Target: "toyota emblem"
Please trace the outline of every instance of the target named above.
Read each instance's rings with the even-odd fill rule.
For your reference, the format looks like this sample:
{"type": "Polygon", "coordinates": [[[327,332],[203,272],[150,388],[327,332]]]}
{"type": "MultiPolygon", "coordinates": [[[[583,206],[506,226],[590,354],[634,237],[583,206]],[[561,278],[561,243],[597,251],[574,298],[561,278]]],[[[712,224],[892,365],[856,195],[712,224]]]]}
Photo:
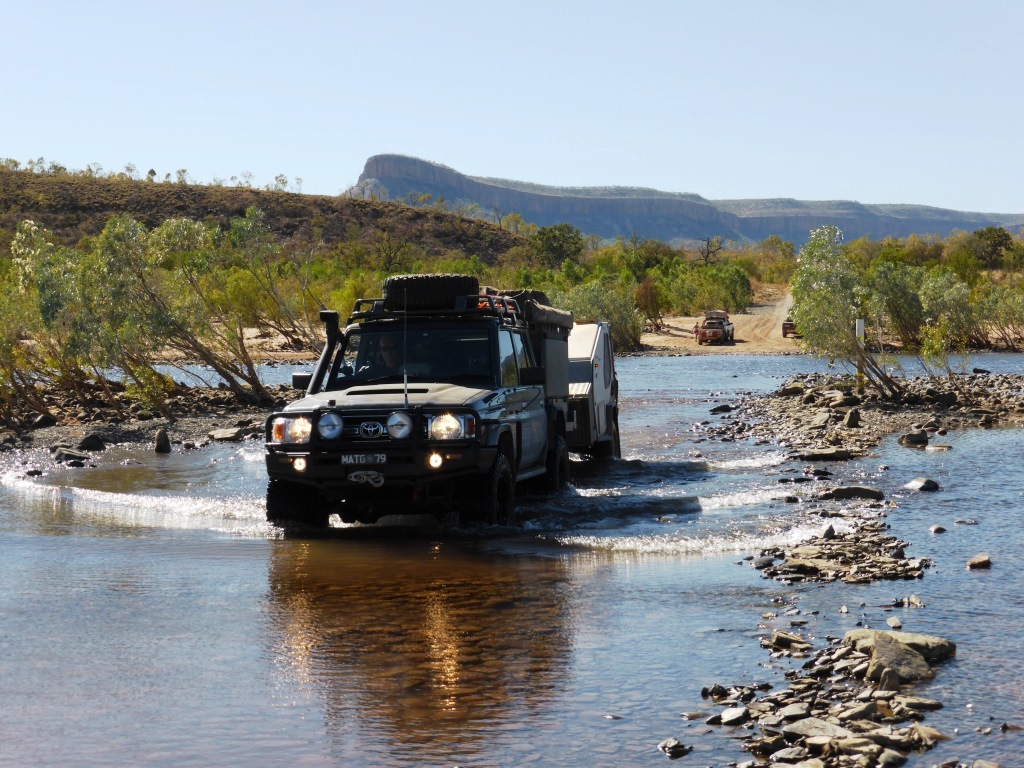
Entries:
{"type": "Polygon", "coordinates": [[[384,427],[381,423],[374,421],[368,421],[360,423],[359,432],[361,437],[371,439],[378,438],[382,436],[384,432],[384,427]]]}

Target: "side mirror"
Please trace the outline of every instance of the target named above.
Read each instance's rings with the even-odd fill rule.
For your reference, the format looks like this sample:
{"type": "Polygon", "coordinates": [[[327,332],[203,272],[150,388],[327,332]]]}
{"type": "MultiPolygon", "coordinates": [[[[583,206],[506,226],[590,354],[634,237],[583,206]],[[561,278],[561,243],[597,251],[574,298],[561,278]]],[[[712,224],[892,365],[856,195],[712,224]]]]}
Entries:
{"type": "Polygon", "coordinates": [[[541,367],[525,367],[520,370],[520,384],[526,386],[535,386],[544,385],[546,381],[545,369],[541,367]]]}
{"type": "Polygon", "coordinates": [[[310,372],[292,373],[292,388],[299,390],[306,391],[308,388],[312,379],[312,373],[310,372]]]}

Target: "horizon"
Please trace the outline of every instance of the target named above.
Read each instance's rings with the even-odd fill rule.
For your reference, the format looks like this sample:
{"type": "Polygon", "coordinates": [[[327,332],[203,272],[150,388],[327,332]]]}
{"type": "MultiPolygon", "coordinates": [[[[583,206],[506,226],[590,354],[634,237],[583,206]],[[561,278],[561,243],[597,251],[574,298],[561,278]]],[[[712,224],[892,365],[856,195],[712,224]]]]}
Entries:
{"type": "Polygon", "coordinates": [[[302,193],[336,195],[353,186],[369,156],[394,153],[424,159],[470,176],[565,188],[620,187],[699,195],[708,200],[786,199],[925,206],[967,212],[1013,214],[1024,211],[1024,191],[1016,181],[1024,170],[1018,136],[1024,108],[1012,95],[1017,88],[1016,32],[1024,22],[1024,6],[999,0],[967,7],[950,1],[861,4],[853,9],[801,0],[774,8],[746,0],[717,5],[650,0],[633,3],[525,0],[513,10],[452,0],[437,7],[399,0],[385,7],[309,2],[286,10],[264,0],[207,4],[184,0],[172,10],[111,0],[97,7],[56,0],[6,9],[9,29],[33,30],[45,19],[45,35],[13,34],[0,53],[7,70],[26,73],[7,84],[10,113],[0,140],[0,155],[22,162],[39,157],[73,168],[157,170],[158,179],[183,169],[198,184],[251,174],[254,186],[273,185],[280,174],[302,193]]]}

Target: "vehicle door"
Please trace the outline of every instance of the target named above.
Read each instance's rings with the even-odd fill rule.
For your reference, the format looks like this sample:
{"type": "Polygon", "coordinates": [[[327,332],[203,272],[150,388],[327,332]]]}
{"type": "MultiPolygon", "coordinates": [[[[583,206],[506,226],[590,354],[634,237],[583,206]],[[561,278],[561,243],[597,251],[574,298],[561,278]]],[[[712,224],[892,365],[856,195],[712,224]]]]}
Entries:
{"type": "Polygon", "coordinates": [[[517,469],[528,467],[537,461],[537,450],[535,445],[534,426],[531,419],[530,406],[531,397],[537,397],[537,387],[521,387],[519,375],[519,362],[512,332],[507,329],[500,329],[498,333],[499,362],[501,381],[503,391],[499,397],[503,399],[506,415],[514,424],[517,454],[517,469]]]}
{"type": "MultiPolygon", "coordinates": [[[[517,399],[521,403],[523,420],[523,466],[531,466],[544,461],[547,444],[547,414],[543,387],[535,385],[526,386],[520,383],[517,394],[517,399]]],[[[534,363],[528,341],[521,332],[512,331],[511,335],[518,369],[533,367],[534,363]]]]}

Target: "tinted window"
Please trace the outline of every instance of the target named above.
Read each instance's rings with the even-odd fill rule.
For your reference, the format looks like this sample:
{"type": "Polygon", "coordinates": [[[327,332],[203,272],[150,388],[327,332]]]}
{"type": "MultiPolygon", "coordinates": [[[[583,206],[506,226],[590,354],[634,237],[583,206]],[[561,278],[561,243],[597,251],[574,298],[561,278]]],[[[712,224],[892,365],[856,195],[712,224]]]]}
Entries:
{"type": "Polygon", "coordinates": [[[372,380],[401,379],[407,374],[411,381],[431,381],[460,383],[490,387],[494,385],[494,370],[490,336],[487,328],[469,326],[456,328],[418,326],[405,329],[365,328],[350,332],[335,359],[326,389],[342,389],[372,380]]]}
{"type": "Polygon", "coordinates": [[[531,365],[530,358],[522,334],[513,332],[512,336],[516,359],[520,370],[531,365]]]}
{"type": "Polygon", "coordinates": [[[501,382],[502,386],[518,386],[519,382],[518,369],[516,359],[516,354],[512,339],[512,335],[509,331],[503,330],[499,332],[499,355],[501,382]]]}

